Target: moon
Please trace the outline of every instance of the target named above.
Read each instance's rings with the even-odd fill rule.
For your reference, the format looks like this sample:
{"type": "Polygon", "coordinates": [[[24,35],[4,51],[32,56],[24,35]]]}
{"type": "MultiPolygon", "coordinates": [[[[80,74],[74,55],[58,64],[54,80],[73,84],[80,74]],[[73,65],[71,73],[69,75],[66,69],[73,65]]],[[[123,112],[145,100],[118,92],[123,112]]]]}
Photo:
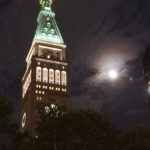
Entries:
{"type": "Polygon", "coordinates": [[[117,79],[119,75],[118,76],[118,72],[114,69],[113,69],[109,71],[108,74],[109,78],[112,79],[117,79]]]}

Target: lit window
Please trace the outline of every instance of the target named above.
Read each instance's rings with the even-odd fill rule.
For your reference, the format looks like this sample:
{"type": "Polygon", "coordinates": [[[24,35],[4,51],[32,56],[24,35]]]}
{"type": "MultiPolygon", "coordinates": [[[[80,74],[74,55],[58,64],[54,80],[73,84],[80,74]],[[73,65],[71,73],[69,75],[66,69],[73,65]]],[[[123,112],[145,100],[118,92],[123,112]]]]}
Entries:
{"type": "Polygon", "coordinates": [[[41,91],[39,91],[39,94],[41,94],[41,91]]]}
{"type": "Polygon", "coordinates": [[[61,84],[64,86],[68,85],[67,84],[67,80],[66,71],[62,71],[61,74],[61,84]]]}
{"type": "Polygon", "coordinates": [[[50,59],[52,57],[49,55],[47,55],[47,58],[50,59]]]}
{"type": "Polygon", "coordinates": [[[63,92],[67,92],[67,89],[62,89],[63,92]]]}
{"type": "Polygon", "coordinates": [[[37,94],[38,93],[37,89],[35,93],[37,94]]]}
{"type": "Polygon", "coordinates": [[[48,83],[48,69],[47,68],[43,68],[43,81],[44,83],[48,83]]]}
{"type": "Polygon", "coordinates": [[[55,84],[60,85],[60,72],[61,71],[57,70],[55,72],[55,84]]]}
{"type": "Polygon", "coordinates": [[[43,90],[42,94],[44,95],[45,93],[43,90]]]}
{"type": "Polygon", "coordinates": [[[50,84],[54,84],[54,71],[55,70],[51,69],[49,71],[49,82],[50,84]]]}
{"type": "Polygon", "coordinates": [[[36,63],[39,65],[40,65],[40,62],[36,63]]]}
{"type": "Polygon", "coordinates": [[[37,67],[36,70],[36,81],[41,82],[41,67],[37,67]]]}

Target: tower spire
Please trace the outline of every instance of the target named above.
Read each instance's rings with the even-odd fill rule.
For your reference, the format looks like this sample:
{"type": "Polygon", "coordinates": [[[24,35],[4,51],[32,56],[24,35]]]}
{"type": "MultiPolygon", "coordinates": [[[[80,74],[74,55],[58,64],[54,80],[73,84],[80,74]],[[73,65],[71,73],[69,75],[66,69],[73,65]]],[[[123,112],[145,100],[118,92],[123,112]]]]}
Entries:
{"type": "Polygon", "coordinates": [[[38,25],[34,39],[36,40],[47,41],[47,42],[63,44],[64,42],[58,27],[56,22],[55,19],[55,14],[52,10],[51,7],[53,0],[41,0],[39,1],[42,7],[42,9],[41,9],[37,20],[38,24],[38,25]]]}

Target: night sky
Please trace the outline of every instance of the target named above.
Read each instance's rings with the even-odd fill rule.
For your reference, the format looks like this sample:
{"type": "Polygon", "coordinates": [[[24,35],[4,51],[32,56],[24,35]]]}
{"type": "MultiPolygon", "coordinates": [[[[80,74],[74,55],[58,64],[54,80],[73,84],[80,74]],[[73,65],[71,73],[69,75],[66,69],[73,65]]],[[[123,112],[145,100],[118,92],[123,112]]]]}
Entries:
{"type": "MultiPolygon", "coordinates": [[[[145,124],[150,124],[150,116],[148,108],[148,103],[143,71],[142,61],[145,50],[150,43],[150,0],[66,0],[54,0],[53,9],[56,14],[56,20],[64,40],[67,45],[67,59],[70,63],[71,72],[72,104],[72,108],[93,108],[100,112],[110,112],[112,118],[118,126],[124,129],[129,129],[138,125],[145,124]],[[114,67],[119,73],[119,78],[114,81],[110,80],[107,76],[107,72],[114,67]]],[[[0,72],[0,86],[4,95],[14,103],[15,107],[15,119],[19,120],[21,97],[21,79],[25,71],[25,59],[31,45],[32,41],[37,25],[36,20],[40,6],[37,0],[0,0],[0,72]]]]}

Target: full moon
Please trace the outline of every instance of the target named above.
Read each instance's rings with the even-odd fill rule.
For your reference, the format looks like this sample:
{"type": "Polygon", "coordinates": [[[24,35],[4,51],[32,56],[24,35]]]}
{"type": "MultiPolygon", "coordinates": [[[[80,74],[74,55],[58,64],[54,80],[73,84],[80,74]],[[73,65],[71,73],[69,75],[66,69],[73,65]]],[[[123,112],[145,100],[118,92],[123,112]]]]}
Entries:
{"type": "Polygon", "coordinates": [[[117,79],[118,77],[118,72],[115,70],[110,70],[108,73],[109,78],[113,79],[117,79]]]}

